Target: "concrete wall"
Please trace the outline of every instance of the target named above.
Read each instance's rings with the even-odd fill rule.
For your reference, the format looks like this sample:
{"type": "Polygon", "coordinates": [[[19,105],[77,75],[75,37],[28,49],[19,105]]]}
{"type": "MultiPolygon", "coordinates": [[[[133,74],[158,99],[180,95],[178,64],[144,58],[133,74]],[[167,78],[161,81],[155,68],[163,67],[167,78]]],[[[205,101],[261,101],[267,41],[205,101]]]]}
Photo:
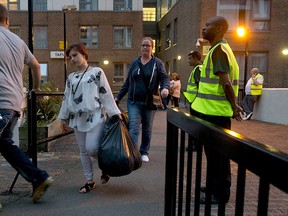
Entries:
{"type": "MultiPolygon", "coordinates": [[[[275,123],[288,125],[288,88],[263,88],[263,92],[261,96],[259,96],[255,104],[252,119],[275,123]]],[[[288,133],[288,129],[287,127],[287,131],[288,133]]]]}

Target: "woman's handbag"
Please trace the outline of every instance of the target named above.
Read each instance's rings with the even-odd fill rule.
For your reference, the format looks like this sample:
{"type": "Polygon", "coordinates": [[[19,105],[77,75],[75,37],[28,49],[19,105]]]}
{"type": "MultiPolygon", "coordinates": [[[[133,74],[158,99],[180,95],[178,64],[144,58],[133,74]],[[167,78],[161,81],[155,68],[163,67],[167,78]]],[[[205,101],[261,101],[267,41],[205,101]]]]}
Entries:
{"type": "Polygon", "coordinates": [[[118,115],[108,118],[105,124],[103,137],[98,152],[98,164],[103,173],[111,177],[122,176],[130,174],[131,172],[140,168],[142,164],[142,160],[141,155],[136,145],[133,141],[125,124],[119,117],[118,115]]]}
{"type": "Polygon", "coordinates": [[[163,106],[162,102],[161,93],[160,95],[160,91],[158,88],[157,94],[154,94],[152,95],[153,99],[153,104],[158,107],[162,107],[163,106]]]}

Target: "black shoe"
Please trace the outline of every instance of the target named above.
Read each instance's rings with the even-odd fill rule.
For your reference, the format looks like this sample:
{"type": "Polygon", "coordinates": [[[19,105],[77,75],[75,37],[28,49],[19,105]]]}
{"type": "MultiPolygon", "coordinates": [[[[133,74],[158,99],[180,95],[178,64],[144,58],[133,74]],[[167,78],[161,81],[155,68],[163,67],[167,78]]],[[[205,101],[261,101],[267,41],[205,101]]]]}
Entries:
{"type": "MultiPolygon", "coordinates": [[[[200,198],[200,204],[207,204],[206,198],[206,194],[205,193],[201,193],[200,198]]],[[[219,204],[218,198],[217,200],[214,195],[211,195],[211,205],[215,205],[219,204]]],[[[206,188],[205,189],[206,191],[206,188]]]]}

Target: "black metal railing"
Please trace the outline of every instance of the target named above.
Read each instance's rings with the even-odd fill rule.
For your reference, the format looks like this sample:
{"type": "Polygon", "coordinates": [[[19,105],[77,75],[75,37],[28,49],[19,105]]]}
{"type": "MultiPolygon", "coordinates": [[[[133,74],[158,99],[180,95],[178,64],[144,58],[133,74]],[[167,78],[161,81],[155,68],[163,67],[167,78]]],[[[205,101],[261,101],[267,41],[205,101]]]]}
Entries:
{"type": "MultiPolygon", "coordinates": [[[[28,146],[27,155],[31,158],[33,163],[37,166],[37,146],[43,144],[47,143],[65,136],[72,134],[75,131],[71,130],[58,134],[38,140],[37,137],[37,97],[44,96],[63,96],[65,92],[61,92],[39,91],[31,91],[30,93],[30,97],[28,101],[30,104],[28,112],[29,112],[30,117],[31,115],[30,122],[28,118],[28,146]]],[[[19,175],[18,171],[17,173],[13,180],[8,193],[12,193],[12,191],[17,180],[19,175]]]]}
{"type": "MultiPolygon", "coordinates": [[[[259,178],[258,189],[258,194],[256,206],[257,216],[263,216],[268,215],[269,195],[270,185],[273,185],[287,195],[288,193],[288,155],[271,147],[252,140],[232,131],[218,127],[210,123],[192,116],[186,113],[168,108],[167,113],[166,169],[165,180],[165,216],[184,215],[189,216],[192,210],[194,216],[200,215],[200,211],[204,211],[205,215],[211,215],[211,190],[209,190],[209,183],[211,180],[209,167],[205,166],[206,157],[203,157],[203,144],[208,145],[216,151],[237,164],[238,168],[236,172],[237,177],[235,189],[235,203],[229,202],[229,207],[234,206],[233,210],[236,216],[243,215],[244,209],[245,189],[252,187],[246,177],[248,171],[259,178]],[[208,204],[203,207],[200,206],[200,189],[201,183],[206,182],[208,204]],[[192,146],[196,146],[196,151],[192,151],[192,146]],[[202,175],[206,175],[206,179],[202,180],[202,175]]],[[[216,212],[220,215],[224,215],[227,207],[224,201],[220,200],[216,212]]]]}

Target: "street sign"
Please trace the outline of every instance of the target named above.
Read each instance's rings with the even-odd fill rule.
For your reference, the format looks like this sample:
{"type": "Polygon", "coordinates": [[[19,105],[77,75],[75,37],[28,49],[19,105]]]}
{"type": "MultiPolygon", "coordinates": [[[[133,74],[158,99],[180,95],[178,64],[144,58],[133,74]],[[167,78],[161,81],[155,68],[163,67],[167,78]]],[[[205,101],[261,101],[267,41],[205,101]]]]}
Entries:
{"type": "Polygon", "coordinates": [[[63,60],[64,56],[64,51],[51,51],[50,54],[50,58],[62,58],[63,60]]]}
{"type": "MultiPolygon", "coordinates": [[[[59,41],[59,48],[60,50],[64,50],[64,41],[59,41]]],[[[68,41],[66,41],[66,49],[68,46],[68,41]]]]}

